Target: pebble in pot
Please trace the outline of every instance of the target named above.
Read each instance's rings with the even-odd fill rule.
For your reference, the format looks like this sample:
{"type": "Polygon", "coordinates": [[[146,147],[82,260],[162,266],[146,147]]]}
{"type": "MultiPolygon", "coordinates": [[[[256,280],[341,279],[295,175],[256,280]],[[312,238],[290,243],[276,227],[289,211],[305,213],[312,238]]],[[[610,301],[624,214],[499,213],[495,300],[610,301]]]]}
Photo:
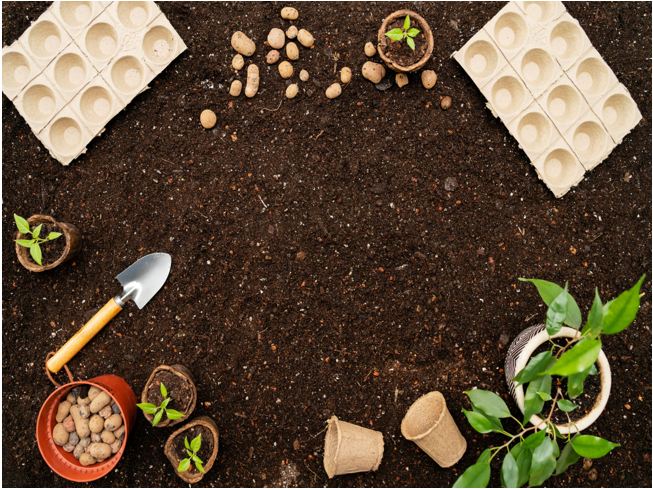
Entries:
{"type": "Polygon", "coordinates": [[[379,83],[385,76],[385,68],[380,64],[369,61],[363,65],[362,70],[363,77],[369,80],[375,84],[379,83]]]}
{"type": "Polygon", "coordinates": [[[297,46],[294,42],[291,42],[287,44],[286,49],[286,54],[289,59],[294,61],[299,59],[299,50],[297,46]]]}
{"type": "Polygon", "coordinates": [[[242,88],[242,82],[239,80],[234,80],[231,85],[230,90],[230,95],[236,97],[240,95],[242,88]]]}
{"type": "Polygon", "coordinates": [[[307,30],[303,29],[301,29],[298,33],[297,38],[301,44],[305,47],[310,48],[314,43],[314,39],[312,35],[307,30]]]}
{"type": "Polygon", "coordinates": [[[79,461],[82,466],[87,466],[95,464],[98,461],[89,453],[84,453],[79,457],[79,461]]]}
{"type": "Polygon", "coordinates": [[[283,61],[279,66],[279,72],[282,77],[282,78],[286,79],[290,78],[293,74],[293,68],[290,62],[286,61],[283,61]]]}
{"type": "Polygon", "coordinates": [[[346,67],[343,67],[341,71],[341,81],[343,84],[347,84],[351,81],[352,73],[350,68],[346,67]]]}
{"type": "Polygon", "coordinates": [[[231,39],[231,44],[234,49],[239,53],[245,56],[251,56],[255,51],[255,43],[250,39],[241,31],[236,31],[233,35],[231,39]]]}
{"type": "Polygon", "coordinates": [[[407,75],[402,73],[397,73],[395,77],[396,84],[401,88],[402,87],[408,84],[409,82],[407,75]]]}
{"type": "Polygon", "coordinates": [[[369,42],[367,42],[364,47],[364,51],[367,57],[371,57],[375,55],[377,51],[373,43],[369,42]]]}
{"type": "MultiPolygon", "coordinates": [[[[244,66],[244,59],[241,54],[238,54],[233,57],[232,62],[232,66],[235,70],[239,70],[243,68],[244,66]]],[[[89,392],[89,397],[91,397],[90,394],[89,392]]],[[[91,400],[94,398],[92,396],[91,400]]]]}
{"type": "Polygon", "coordinates": [[[441,108],[444,110],[446,110],[450,108],[452,104],[452,99],[448,96],[446,96],[442,99],[441,104],[441,108]]]}
{"type": "MultiPolygon", "coordinates": [[[[216,114],[212,111],[207,109],[202,112],[200,117],[200,121],[203,127],[207,129],[210,129],[214,127],[217,121],[216,114]]],[[[98,412],[104,418],[108,417],[112,411],[111,407],[107,405],[98,412]],[[106,416],[102,413],[109,414],[106,416]]]]}
{"type": "Polygon", "coordinates": [[[111,448],[108,444],[102,443],[92,443],[89,447],[88,453],[94,458],[98,461],[102,461],[108,458],[111,454],[111,448]]]}
{"type": "MultiPolygon", "coordinates": [[[[90,405],[90,413],[97,413],[111,402],[111,397],[106,392],[102,392],[96,396],[93,400],[90,405]]],[[[72,407],[71,410],[72,412],[72,407]]]]}
{"type": "Polygon", "coordinates": [[[297,37],[298,31],[297,27],[293,25],[294,26],[289,27],[286,32],[286,37],[290,39],[294,39],[297,37]]]}
{"type": "Polygon", "coordinates": [[[269,46],[275,49],[280,49],[284,46],[285,42],[285,34],[281,29],[277,28],[273,28],[269,33],[267,38],[269,46]]]}
{"type": "Polygon", "coordinates": [[[99,433],[103,431],[104,427],[104,421],[105,421],[99,414],[95,414],[97,415],[92,416],[89,421],[89,427],[92,433],[99,433]]]}
{"type": "Polygon", "coordinates": [[[259,71],[257,65],[251,64],[248,68],[247,84],[245,88],[245,93],[246,97],[251,98],[255,96],[258,90],[259,84],[259,71]]]}
{"type": "Polygon", "coordinates": [[[266,58],[266,62],[269,64],[275,64],[279,59],[280,55],[278,51],[276,50],[272,50],[267,54],[266,58]]]}
{"type": "Polygon", "coordinates": [[[305,70],[301,70],[299,77],[300,76],[300,81],[306,82],[309,78],[309,73],[305,70]]]}
{"type": "MultiPolygon", "coordinates": [[[[88,397],[92,402],[102,391],[102,390],[95,386],[91,386],[88,392],[88,397]]],[[[239,57],[242,59],[242,56],[239,57]]]]}
{"type": "Polygon", "coordinates": [[[298,93],[298,87],[296,84],[292,84],[287,87],[285,94],[288,99],[291,99],[295,97],[298,93]]]}
{"type": "Polygon", "coordinates": [[[283,19],[290,20],[295,20],[297,19],[299,15],[298,11],[294,8],[290,7],[286,7],[281,10],[281,16],[283,19]]]}
{"type": "Polygon", "coordinates": [[[70,436],[70,434],[65,428],[62,423],[58,423],[53,430],[53,438],[55,443],[60,446],[67,444],[70,436]]]}
{"type": "Polygon", "coordinates": [[[339,83],[335,83],[331,85],[331,86],[327,88],[326,93],[327,98],[332,99],[333,99],[339,96],[342,92],[342,91],[341,87],[339,83]]]}
{"type": "Polygon", "coordinates": [[[56,421],[59,423],[63,422],[69,415],[71,404],[69,401],[65,400],[59,404],[57,413],[56,417],[56,421]]]}
{"type": "Polygon", "coordinates": [[[421,77],[422,82],[423,86],[427,89],[432,89],[435,84],[437,80],[437,76],[433,70],[426,70],[422,72],[421,77]]]}

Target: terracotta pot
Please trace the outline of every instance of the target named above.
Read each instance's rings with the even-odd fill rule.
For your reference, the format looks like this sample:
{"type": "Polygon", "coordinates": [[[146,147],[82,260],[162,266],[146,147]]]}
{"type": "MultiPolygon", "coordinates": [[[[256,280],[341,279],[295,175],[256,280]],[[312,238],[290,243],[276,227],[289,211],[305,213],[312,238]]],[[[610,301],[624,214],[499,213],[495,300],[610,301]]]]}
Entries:
{"type": "MultiPolygon", "coordinates": [[[[187,421],[189,417],[195,409],[197,398],[197,391],[192,374],[184,365],[175,365],[169,366],[165,365],[161,365],[154,370],[146,383],[141,395],[141,403],[149,403],[148,394],[149,388],[157,373],[164,371],[170,372],[180,378],[189,385],[191,392],[191,403],[185,411],[179,411],[186,416],[175,420],[169,420],[164,414],[160,421],[156,426],[157,428],[168,427],[187,421]]],[[[151,425],[154,419],[154,415],[143,412],[145,417],[151,425]]]]}
{"type": "MultiPolygon", "coordinates": [[[[55,262],[43,266],[39,265],[32,260],[29,249],[16,243],[16,253],[21,264],[27,269],[33,272],[40,272],[52,269],[65,262],[72,259],[81,249],[82,245],[81,234],[77,227],[71,224],[58,222],[51,216],[41,215],[34,215],[26,220],[31,227],[40,224],[45,224],[56,225],[61,231],[66,241],[66,245],[62,255],[55,262]]],[[[31,239],[31,235],[25,235],[17,230],[15,239],[31,239]]]]}
{"type": "Polygon", "coordinates": [[[46,399],[38,415],[36,431],[37,443],[42,456],[52,470],[65,479],[76,482],[89,482],[99,479],[113,470],[118,463],[123,453],[130,434],[136,421],[137,399],[133,391],[123,379],[114,375],[103,375],[87,381],[72,382],[59,388],[46,399]],[[107,392],[115,401],[120,409],[124,421],[125,431],[123,442],[118,452],[106,460],[87,467],[82,466],[72,453],[65,452],[62,447],[55,444],[52,435],[53,428],[57,424],[56,417],[58,407],[72,389],[81,385],[95,386],[107,392]]]}
{"type": "Polygon", "coordinates": [[[210,470],[217,456],[219,447],[219,432],[216,424],[211,418],[204,416],[200,416],[173,433],[166,442],[164,451],[174,468],[176,474],[187,483],[195,483],[199,481],[203,478],[204,474],[195,469],[195,465],[191,462],[192,472],[187,471],[181,473],[176,470],[180,461],[175,458],[174,447],[175,439],[179,436],[187,436],[183,433],[193,426],[200,425],[210,430],[213,435],[213,451],[208,460],[204,460],[203,468],[206,474],[210,470]]]}
{"type": "Polygon", "coordinates": [[[378,42],[378,53],[385,63],[387,67],[397,72],[404,73],[414,72],[422,68],[431,57],[434,46],[433,34],[428,24],[424,18],[412,11],[406,10],[400,10],[394,12],[385,19],[378,32],[377,38],[378,42]],[[411,20],[415,20],[419,25],[421,33],[419,34],[424,34],[427,45],[427,49],[423,57],[415,64],[408,66],[403,66],[390,59],[385,53],[386,48],[391,40],[384,34],[389,30],[389,26],[399,18],[404,19],[406,15],[410,16],[411,20]]]}
{"type": "MultiPolygon", "coordinates": [[[[516,382],[511,381],[517,374],[521,370],[526,366],[532,355],[538,347],[549,340],[549,336],[546,330],[545,324],[539,324],[522,331],[512,342],[507,353],[504,370],[508,387],[515,401],[523,413],[524,407],[524,390],[522,385],[517,386],[516,382]]],[[[567,423],[556,426],[561,434],[575,433],[584,430],[596,421],[605,408],[610,395],[611,385],[611,372],[608,359],[601,349],[597,361],[601,384],[601,391],[593,407],[588,414],[571,425],[567,423]]],[[[577,330],[564,326],[553,338],[565,337],[572,338],[579,334],[577,330]]],[[[539,426],[543,424],[543,420],[538,415],[533,415],[529,420],[532,425],[539,426]]]]}

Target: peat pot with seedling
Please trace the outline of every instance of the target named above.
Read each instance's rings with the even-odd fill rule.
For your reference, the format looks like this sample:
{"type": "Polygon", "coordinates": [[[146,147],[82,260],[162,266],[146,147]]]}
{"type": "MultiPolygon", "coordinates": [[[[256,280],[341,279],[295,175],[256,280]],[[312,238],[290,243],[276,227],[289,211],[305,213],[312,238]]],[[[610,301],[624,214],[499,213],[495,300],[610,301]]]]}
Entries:
{"type": "Polygon", "coordinates": [[[430,58],[434,47],[433,34],[428,24],[424,18],[414,12],[407,10],[400,10],[393,13],[386,18],[378,32],[377,38],[378,44],[378,53],[389,68],[397,72],[404,73],[413,72],[422,68],[430,58]]]}
{"type": "Polygon", "coordinates": [[[466,392],[471,402],[471,411],[463,410],[471,426],[480,433],[500,433],[509,437],[504,444],[484,450],[476,463],[468,468],[455,483],[454,487],[487,487],[490,479],[492,459],[505,449],[500,476],[502,487],[540,486],[552,475],[559,475],[582,457],[592,459],[601,458],[620,445],[593,435],[582,435],[581,431],[591,425],[605,408],[610,391],[610,369],[602,349],[601,335],[619,333],[633,322],[640,305],[640,289],[644,276],[632,287],[604,305],[596,289],[593,303],[584,326],[579,307],[567,289],[546,281],[533,279],[520,279],[534,284],[548,307],[545,324],[532,327],[521,333],[512,343],[507,354],[505,372],[509,387],[523,415],[523,419],[513,416],[502,398],[492,392],[478,389],[466,392]],[[583,394],[593,378],[600,377],[600,387],[590,396],[583,394]],[[508,418],[517,426],[517,434],[510,434],[500,420],[508,418]]]}
{"type": "Polygon", "coordinates": [[[192,375],[188,369],[181,365],[161,365],[154,370],[146,383],[141,396],[141,402],[137,405],[143,412],[146,419],[155,427],[164,427],[173,426],[187,420],[195,409],[197,397],[197,392],[192,375]]]}
{"type": "Polygon", "coordinates": [[[49,270],[73,258],[81,249],[82,242],[80,231],[72,224],[57,222],[53,217],[42,215],[34,215],[26,220],[14,213],[15,222],[18,229],[16,236],[16,253],[21,264],[30,271],[39,272],[49,270]]]}
{"type": "Polygon", "coordinates": [[[195,483],[200,481],[213,465],[217,456],[219,447],[219,432],[217,426],[213,420],[205,416],[200,416],[173,433],[166,442],[164,451],[174,468],[176,474],[187,483],[195,483]]]}

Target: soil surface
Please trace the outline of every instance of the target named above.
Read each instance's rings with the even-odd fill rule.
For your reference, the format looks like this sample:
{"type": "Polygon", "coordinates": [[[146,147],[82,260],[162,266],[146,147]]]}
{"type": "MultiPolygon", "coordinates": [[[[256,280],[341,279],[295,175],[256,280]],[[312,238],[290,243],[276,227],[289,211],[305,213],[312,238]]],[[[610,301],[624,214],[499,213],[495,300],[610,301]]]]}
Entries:
{"type": "MultiPolygon", "coordinates": [[[[170,399],[166,409],[173,409],[178,411],[184,413],[189,406],[192,400],[192,393],[190,384],[184,379],[168,371],[159,371],[148,388],[148,402],[160,407],[165,398],[161,395],[160,384],[162,383],[166,388],[168,396],[170,399]]],[[[164,414],[162,421],[167,419],[164,414]]]]}
{"type": "MultiPolygon", "coordinates": [[[[385,53],[389,58],[397,63],[401,66],[410,66],[420,61],[426,52],[428,45],[424,33],[422,33],[419,24],[415,21],[411,19],[411,27],[408,29],[417,28],[421,32],[413,39],[415,43],[415,50],[411,49],[406,40],[399,42],[388,38],[385,53]]],[[[403,30],[404,24],[404,19],[399,19],[388,26],[388,31],[398,28],[403,30]]]]}
{"type": "MultiPolygon", "coordinates": [[[[203,426],[193,426],[184,432],[174,440],[174,456],[180,461],[185,458],[188,458],[188,454],[185,445],[185,440],[187,437],[189,443],[200,434],[202,443],[199,451],[197,455],[202,462],[203,466],[206,466],[213,452],[214,447],[213,434],[209,429],[203,426]]],[[[190,473],[198,472],[193,461],[189,469],[190,473]]]]}
{"type": "MultiPolygon", "coordinates": [[[[644,119],[604,161],[562,199],[554,199],[502,122],[492,116],[480,91],[452,56],[505,5],[501,3],[245,3],[161,2],[160,7],[189,47],[90,143],[87,152],[66,168],[51,158],[9,100],[3,96],[3,278],[3,483],[8,486],[81,487],[54,474],[40,456],[34,433],[39,408],[54,388],[43,371],[46,354],[61,347],[97,310],[122,289],[114,277],[139,258],[151,252],[170,252],[173,266],[164,288],[140,311],[132,302],[68,363],[76,379],[90,379],[109,372],[123,377],[138,394],[157,365],[183,363],[197,377],[198,403],[194,416],[209,415],[220,428],[220,451],[214,467],[201,483],[210,486],[449,486],[487,448],[504,442],[502,435],[479,435],[468,425],[460,408],[471,409],[464,391],[477,387],[498,392],[517,415],[502,373],[508,342],[526,327],[545,320],[546,309],[534,286],[517,281],[517,277],[538,277],[568,286],[586,316],[597,288],[605,302],[633,285],[643,273],[651,274],[651,3],[567,2],[566,6],[639,106],[644,119]],[[427,92],[420,83],[420,73],[410,74],[408,86],[380,91],[361,76],[366,41],[374,42],[383,17],[402,7],[414,10],[430,22],[437,46],[425,67],[438,73],[437,85],[427,92]],[[42,213],[76,225],[83,233],[83,249],[74,260],[45,273],[29,273],[19,264],[13,247],[14,215],[42,213]],[[417,397],[439,389],[468,443],[467,452],[456,466],[442,469],[400,432],[401,420],[417,397]],[[377,472],[328,479],[322,465],[325,422],[331,415],[383,432],[386,452],[377,472]],[[265,63],[267,34],[272,27],[286,28],[292,23],[313,33],[315,48],[301,48],[294,72],[307,68],[311,77],[292,101],[284,98],[287,81],[265,63]],[[260,90],[254,99],[229,97],[230,81],[247,77],[231,68],[230,34],[240,29],[258,44],[253,60],[261,69],[260,90]],[[327,100],[324,93],[347,65],[354,76],[338,99],[327,100]],[[207,107],[217,113],[218,123],[213,130],[202,129],[198,116],[207,107]],[[283,6],[295,6],[301,14],[296,22],[283,21],[278,14],[283,6]],[[439,109],[444,95],[454,100],[450,110],[439,109]]],[[[622,333],[603,338],[615,385],[605,412],[587,431],[622,445],[594,463],[599,478],[592,482],[579,463],[546,483],[551,486],[650,486],[651,477],[651,280],[645,279],[642,306],[634,323],[622,333]]],[[[171,431],[150,427],[141,413],[116,470],[87,486],[180,486],[162,448],[171,431]]],[[[49,4],[36,2],[2,2],[3,46],[13,43],[49,4]]],[[[500,463],[493,463],[490,485],[499,486],[500,463]]]]}

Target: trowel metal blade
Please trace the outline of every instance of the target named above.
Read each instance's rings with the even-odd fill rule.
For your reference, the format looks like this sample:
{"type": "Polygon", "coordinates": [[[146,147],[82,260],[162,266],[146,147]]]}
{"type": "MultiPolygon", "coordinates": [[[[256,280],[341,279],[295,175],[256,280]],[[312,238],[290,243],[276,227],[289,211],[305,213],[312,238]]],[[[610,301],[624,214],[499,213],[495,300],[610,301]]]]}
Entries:
{"type": "Polygon", "coordinates": [[[169,274],[171,267],[171,255],[164,253],[154,253],[141,258],[119,274],[116,278],[123,286],[123,293],[120,298],[125,302],[131,298],[135,303],[139,309],[142,309],[161,288],[165,282],[169,274]]]}

